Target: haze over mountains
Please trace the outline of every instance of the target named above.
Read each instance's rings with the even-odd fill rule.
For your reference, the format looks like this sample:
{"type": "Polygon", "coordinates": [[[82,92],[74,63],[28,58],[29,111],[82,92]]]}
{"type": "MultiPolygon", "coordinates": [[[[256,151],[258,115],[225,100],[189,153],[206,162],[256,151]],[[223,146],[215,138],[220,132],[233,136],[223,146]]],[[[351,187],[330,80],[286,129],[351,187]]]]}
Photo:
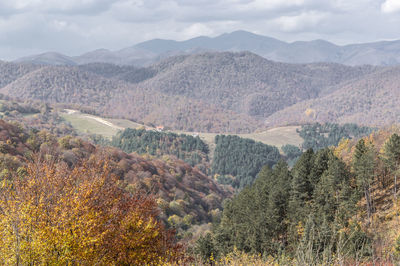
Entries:
{"type": "Polygon", "coordinates": [[[179,41],[156,39],[137,44],[133,46],[116,51],[101,49],[89,52],[79,56],[67,56],[54,52],[50,52],[26,57],[18,59],[14,62],[30,62],[36,64],[59,65],[76,65],[97,62],[101,62],[124,65],[146,66],[171,56],[198,53],[202,53],[208,51],[221,52],[228,51],[232,52],[247,51],[254,53],[270,60],[282,62],[295,63],[331,62],[349,65],[353,66],[366,64],[377,65],[395,65],[400,63],[400,40],[394,41],[383,41],[370,43],[354,44],[340,46],[323,40],[305,41],[298,41],[289,43],[269,37],[258,35],[244,31],[236,31],[231,33],[225,34],[212,38],[203,36],[184,41],[179,41]]]}

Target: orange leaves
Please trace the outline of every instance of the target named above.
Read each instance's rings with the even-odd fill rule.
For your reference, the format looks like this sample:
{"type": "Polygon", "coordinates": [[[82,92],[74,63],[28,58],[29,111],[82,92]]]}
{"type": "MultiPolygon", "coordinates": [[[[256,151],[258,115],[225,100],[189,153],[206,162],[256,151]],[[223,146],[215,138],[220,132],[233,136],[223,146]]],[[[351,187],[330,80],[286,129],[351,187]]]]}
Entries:
{"type": "Polygon", "coordinates": [[[132,195],[120,188],[117,180],[113,177],[108,162],[92,160],[78,165],[71,169],[64,163],[54,163],[37,161],[28,165],[26,177],[22,178],[15,176],[11,181],[3,180],[0,195],[0,264],[133,264],[149,264],[172,260],[178,257],[180,249],[173,243],[171,234],[165,230],[157,218],[158,213],[156,204],[153,199],[138,193],[132,195]]]}

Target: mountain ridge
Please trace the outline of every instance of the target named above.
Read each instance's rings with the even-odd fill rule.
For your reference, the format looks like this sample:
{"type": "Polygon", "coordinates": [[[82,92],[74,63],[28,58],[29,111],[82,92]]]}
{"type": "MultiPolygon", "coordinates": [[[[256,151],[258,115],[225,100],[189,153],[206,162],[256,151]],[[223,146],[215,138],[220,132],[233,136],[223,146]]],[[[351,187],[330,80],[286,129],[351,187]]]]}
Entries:
{"type": "Polygon", "coordinates": [[[229,51],[233,52],[248,51],[259,55],[270,60],[289,63],[299,63],[332,62],[353,66],[366,64],[377,65],[396,65],[400,63],[400,40],[390,41],[381,41],[365,43],[342,45],[337,45],[325,40],[319,40],[286,42],[271,37],[259,35],[241,30],[229,33],[225,33],[215,37],[200,36],[187,40],[181,41],[158,39],[154,39],[142,42],[129,47],[114,51],[103,49],[99,49],[82,54],[78,56],[68,56],[59,54],[56,56],[47,53],[21,58],[14,61],[19,62],[27,62],[39,64],[43,63],[52,65],[67,64],[82,64],[102,62],[124,65],[146,66],[154,63],[171,56],[183,54],[190,54],[208,51],[223,52],[229,51]]]}

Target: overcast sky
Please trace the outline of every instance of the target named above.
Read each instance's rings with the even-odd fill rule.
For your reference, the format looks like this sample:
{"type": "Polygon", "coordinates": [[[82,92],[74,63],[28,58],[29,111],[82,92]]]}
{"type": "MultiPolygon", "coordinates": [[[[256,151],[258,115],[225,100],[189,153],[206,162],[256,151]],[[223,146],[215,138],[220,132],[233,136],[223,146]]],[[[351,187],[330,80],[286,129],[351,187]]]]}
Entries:
{"type": "Polygon", "coordinates": [[[286,41],[324,39],[340,44],[381,40],[400,39],[400,0],[195,0],[0,0],[0,59],[9,60],[19,57],[46,51],[56,51],[69,55],[76,55],[99,48],[115,50],[134,45],[139,42],[155,38],[183,40],[201,35],[212,36],[237,30],[244,30],[281,39],[286,41]]]}

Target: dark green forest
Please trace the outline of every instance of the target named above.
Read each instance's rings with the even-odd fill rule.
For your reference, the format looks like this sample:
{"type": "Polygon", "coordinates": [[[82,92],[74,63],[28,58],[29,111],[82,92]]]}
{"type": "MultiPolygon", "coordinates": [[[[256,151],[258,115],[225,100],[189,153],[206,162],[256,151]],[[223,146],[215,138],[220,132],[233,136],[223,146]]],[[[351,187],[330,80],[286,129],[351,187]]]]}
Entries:
{"type": "MultiPolygon", "coordinates": [[[[237,195],[225,203],[220,223],[215,225],[212,233],[199,239],[197,246],[197,252],[205,258],[211,254],[218,256],[233,251],[234,247],[247,253],[277,256],[284,254],[295,258],[304,265],[324,261],[328,263],[333,254],[344,252],[349,257],[365,256],[371,253],[370,236],[361,229],[357,221],[351,219],[356,213],[358,209],[356,204],[364,194],[365,177],[357,172],[353,175],[343,161],[335,156],[330,149],[322,149],[316,153],[310,149],[303,153],[293,168],[289,170],[287,163],[281,159],[273,168],[267,165],[262,168],[253,184],[245,188],[237,195]],[[310,257],[316,261],[309,261],[310,257]]],[[[366,163],[371,163],[371,158],[364,155],[369,152],[361,146],[357,148],[354,162],[362,172],[368,168],[366,163]]]]}
{"type": "Polygon", "coordinates": [[[213,175],[219,175],[218,179],[220,183],[229,184],[236,188],[242,188],[247,185],[251,184],[260,170],[265,165],[271,167],[278,162],[281,157],[279,151],[276,147],[268,145],[249,139],[241,138],[237,136],[225,135],[217,135],[215,138],[216,147],[214,153],[212,165],[212,171],[213,175]]]}
{"type": "Polygon", "coordinates": [[[110,145],[117,147],[128,153],[135,152],[139,154],[148,154],[156,156],[161,156],[166,154],[173,155],[182,160],[183,160],[192,166],[208,161],[208,146],[198,137],[182,134],[180,135],[168,132],[160,132],[142,129],[133,129],[129,128],[117,134],[112,140],[110,145]]]}

